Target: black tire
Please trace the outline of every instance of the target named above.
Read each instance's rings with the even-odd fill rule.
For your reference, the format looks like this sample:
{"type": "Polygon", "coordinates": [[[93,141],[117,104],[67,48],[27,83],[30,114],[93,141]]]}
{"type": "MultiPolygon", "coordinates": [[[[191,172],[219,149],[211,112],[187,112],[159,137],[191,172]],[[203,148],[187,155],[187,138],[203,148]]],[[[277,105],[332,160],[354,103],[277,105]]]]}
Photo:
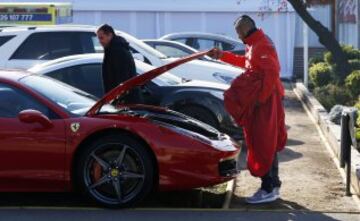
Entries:
{"type": "Polygon", "coordinates": [[[75,176],[76,182],[79,185],[80,191],[101,205],[111,208],[119,208],[130,207],[142,200],[151,192],[154,181],[154,163],[148,149],[134,138],[123,134],[116,134],[103,137],[91,143],[86,147],[81,152],[76,165],[76,172],[75,176]]]}
{"type": "Polygon", "coordinates": [[[193,118],[203,122],[217,129],[219,129],[219,123],[212,113],[212,112],[208,110],[205,108],[197,106],[183,106],[185,107],[180,107],[177,111],[184,114],[189,116],[193,118]]]}

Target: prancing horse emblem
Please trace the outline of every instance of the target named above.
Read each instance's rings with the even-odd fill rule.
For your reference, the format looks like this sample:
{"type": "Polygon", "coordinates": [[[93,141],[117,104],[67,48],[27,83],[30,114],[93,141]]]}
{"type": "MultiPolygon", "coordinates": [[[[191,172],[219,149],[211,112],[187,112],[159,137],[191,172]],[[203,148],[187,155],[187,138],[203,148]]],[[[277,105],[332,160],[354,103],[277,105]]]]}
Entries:
{"type": "Polygon", "coordinates": [[[77,123],[72,123],[70,126],[70,127],[73,133],[74,131],[74,133],[77,132],[80,128],[80,123],[76,122],[77,123]]]}

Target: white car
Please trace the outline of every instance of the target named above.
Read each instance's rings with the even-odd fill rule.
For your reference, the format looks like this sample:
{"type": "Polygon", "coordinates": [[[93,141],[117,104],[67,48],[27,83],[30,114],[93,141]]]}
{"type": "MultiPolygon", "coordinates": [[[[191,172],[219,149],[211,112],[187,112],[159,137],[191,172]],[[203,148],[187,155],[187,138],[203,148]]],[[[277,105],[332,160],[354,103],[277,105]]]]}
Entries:
{"type": "MultiPolygon", "coordinates": [[[[13,68],[22,68],[26,69],[36,64],[62,57],[70,55],[88,53],[103,52],[95,34],[96,27],[92,26],[76,25],[58,25],[56,26],[29,26],[9,27],[0,29],[0,67],[13,68]]],[[[183,78],[209,81],[213,82],[230,84],[233,79],[243,72],[243,70],[226,64],[217,63],[198,60],[194,60],[178,67],[173,69],[172,73],[183,78]]],[[[169,58],[138,39],[124,32],[116,31],[116,34],[125,38],[129,42],[134,57],[152,65],[158,67],[175,60],[175,58],[169,58]]]]}

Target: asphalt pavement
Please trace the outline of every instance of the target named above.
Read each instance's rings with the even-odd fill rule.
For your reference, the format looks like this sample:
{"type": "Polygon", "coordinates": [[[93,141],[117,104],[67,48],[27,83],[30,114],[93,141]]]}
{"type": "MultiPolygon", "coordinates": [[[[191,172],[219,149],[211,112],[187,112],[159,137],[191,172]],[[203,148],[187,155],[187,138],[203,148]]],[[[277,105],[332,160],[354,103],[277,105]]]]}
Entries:
{"type": "Polygon", "coordinates": [[[152,221],[185,221],[217,221],[221,220],[242,221],[264,221],[300,221],[304,220],[313,221],[360,221],[360,214],[336,213],[299,212],[286,212],[254,211],[214,210],[195,210],[191,211],[187,210],[108,210],[96,209],[92,210],[88,209],[59,210],[53,209],[24,209],[0,209],[0,221],[62,221],[66,220],[87,221],[114,221],[112,220],[120,221],[124,220],[129,221],[137,221],[141,220],[152,221]]]}

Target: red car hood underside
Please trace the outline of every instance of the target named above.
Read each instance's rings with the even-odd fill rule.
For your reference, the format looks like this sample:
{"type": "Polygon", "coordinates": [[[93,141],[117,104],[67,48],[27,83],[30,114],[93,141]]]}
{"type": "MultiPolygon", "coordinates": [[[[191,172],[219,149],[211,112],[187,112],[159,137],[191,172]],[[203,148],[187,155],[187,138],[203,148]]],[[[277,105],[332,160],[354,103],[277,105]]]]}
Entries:
{"type": "Polygon", "coordinates": [[[199,52],[171,62],[163,66],[161,66],[145,73],[132,78],[126,81],[110,91],[101,98],[98,102],[94,104],[86,114],[86,116],[92,116],[96,115],[103,105],[107,104],[123,94],[137,86],[140,86],[145,84],[151,80],[171,69],[176,67],[182,64],[206,55],[208,51],[199,52]]]}

